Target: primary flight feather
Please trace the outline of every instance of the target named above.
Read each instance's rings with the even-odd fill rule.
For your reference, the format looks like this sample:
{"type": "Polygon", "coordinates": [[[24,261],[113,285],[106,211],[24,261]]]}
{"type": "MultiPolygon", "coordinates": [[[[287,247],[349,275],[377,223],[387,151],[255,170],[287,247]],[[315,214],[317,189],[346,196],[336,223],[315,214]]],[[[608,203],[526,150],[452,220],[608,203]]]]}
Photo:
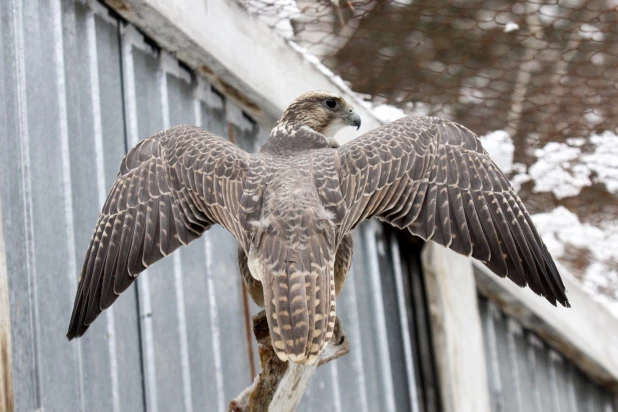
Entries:
{"type": "Polygon", "coordinates": [[[494,272],[532,290],[552,303],[569,306],[562,280],[525,207],[506,178],[483,149],[476,135],[461,125],[440,118],[408,116],[375,129],[340,147],[332,137],[346,125],[360,127],[360,119],[350,104],[336,94],[317,90],[300,96],[290,105],[259,152],[250,155],[226,140],[194,126],[177,126],[147,138],[128,152],[99,218],[84,261],[67,337],[71,339],[82,335],[101,312],[110,306],[146,267],[195,239],[214,224],[221,224],[237,238],[240,270],[250,294],[258,305],[265,307],[273,346],[280,359],[313,364],[332,337],[335,320],[335,302],[349,271],[352,255],[352,230],[364,220],[374,216],[398,228],[480,260],[494,272]]]}

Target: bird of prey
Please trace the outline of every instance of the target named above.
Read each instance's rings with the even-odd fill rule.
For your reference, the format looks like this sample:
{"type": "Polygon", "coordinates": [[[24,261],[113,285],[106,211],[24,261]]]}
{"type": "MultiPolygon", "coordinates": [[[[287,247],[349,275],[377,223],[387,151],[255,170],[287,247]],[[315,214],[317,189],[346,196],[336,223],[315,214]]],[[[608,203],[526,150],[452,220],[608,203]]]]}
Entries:
{"type": "Polygon", "coordinates": [[[379,127],[340,147],[332,137],[347,124],[358,128],[362,122],[352,106],[340,96],[323,90],[304,94],[291,103],[258,153],[250,155],[230,142],[196,126],[176,126],[146,138],[128,152],[99,217],[84,261],[67,337],[71,339],[83,335],[91,323],[118,298],[145,268],[200,236],[214,224],[220,224],[233,234],[238,242],[240,270],[251,297],[265,308],[273,347],[280,360],[306,364],[314,363],[334,333],[336,299],[350,268],[352,253],[351,231],[363,220],[374,217],[427,240],[432,240],[459,253],[479,259],[495,273],[531,289],[551,302],[569,306],[560,275],[521,200],[472,132],[457,123],[438,118],[408,116],[379,127]]]}

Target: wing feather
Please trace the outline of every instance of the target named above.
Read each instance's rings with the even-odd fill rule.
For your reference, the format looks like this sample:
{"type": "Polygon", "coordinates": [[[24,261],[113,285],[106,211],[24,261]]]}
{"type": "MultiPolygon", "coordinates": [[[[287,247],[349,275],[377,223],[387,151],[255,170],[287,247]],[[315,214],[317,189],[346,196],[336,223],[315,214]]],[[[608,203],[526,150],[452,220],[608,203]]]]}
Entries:
{"type": "Polygon", "coordinates": [[[409,116],[382,126],[339,148],[339,180],[346,214],[339,232],[340,239],[363,220],[375,216],[399,228],[407,228],[410,232],[427,240],[433,240],[462,254],[472,256],[480,260],[499,276],[507,276],[519,286],[527,285],[535,292],[543,296],[553,304],[560,303],[569,307],[563,283],[552,259],[537,232],[523,204],[504,175],[484,151],[477,136],[461,125],[437,118],[409,116]]]}
{"type": "Polygon", "coordinates": [[[111,189],[96,225],[84,262],[67,337],[71,339],[82,335],[101,312],[110,306],[144,269],[181,246],[189,243],[198,237],[213,224],[220,223],[233,233],[242,244],[246,243],[246,236],[237,219],[240,198],[250,159],[249,155],[226,140],[193,126],[177,126],[145,139],[133,148],[122,161],[119,174],[111,189]]]}

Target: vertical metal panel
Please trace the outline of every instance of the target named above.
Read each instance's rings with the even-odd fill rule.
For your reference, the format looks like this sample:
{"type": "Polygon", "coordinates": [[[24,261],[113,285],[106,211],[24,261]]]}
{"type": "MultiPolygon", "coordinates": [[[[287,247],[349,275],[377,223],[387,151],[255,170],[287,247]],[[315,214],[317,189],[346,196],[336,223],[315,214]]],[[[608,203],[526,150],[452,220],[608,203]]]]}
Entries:
{"type": "MultiPolygon", "coordinates": [[[[98,184],[98,191],[103,190],[103,194],[98,194],[99,202],[104,199],[118,172],[119,165],[126,149],[126,143],[124,105],[119,25],[117,21],[109,17],[107,10],[96,3],[92,3],[96,12],[93,17],[96,45],[96,54],[89,48],[91,59],[96,56],[97,68],[91,67],[92,78],[98,77],[98,96],[93,96],[94,130],[95,144],[99,161],[103,163],[103,181],[98,184]],[[100,116],[100,137],[97,121],[100,116]],[[96,107],[99,102],[100,112],[96,107]]],[[[118,402],[122,411],[145,410],[140,338],[140,321],[137,308],[138,300],[136,290],[133,286],[120,296],[110,309],[113,313],[113,326],[108,323],[106,330],[108,335],[113,335],[115,342],[116,360],[118,367],[118,402]]],[[[89,234],[96,220],[89,220],[90,228],[84,230],[89,234]]],[[[84,357],[97,357],[95,353],[90,354],[84,349],[84,357]]],[[[89,337],[85,335],[84,340],[97,340],[98,336],[89,337]]],[[[87,243],[80,249],[84,253],[87,243]]],[[[97,205],[96,214],[102,205],[97,205]]],[[[113,359],[112,353],[109,360],[113,359]]]]}
{"type": "MultiPolygon", "coordinates": [[[[239,278],[237,255],[237,242],[231,234],[218,225],[211,230],[212,262],[212,276],[220,325],[220,335],[222,363],[222,371],[224,379],[224,396],[226,408],[227,403],[251,383],[249,356],[250,344],[247,339],[245,324],[242,287],[239,278]]],[[[226,100],[227,122],[236,130],[235,137],[242,141],[247,130],[240,125],[241,119],[229,114],[240,111],[226,100]]],[[[223,137],[229,135],[221,133],[223,137]]],[[[230,131],[225,127],[226,132],[230,131]]]]}
{"type": "MultiPolygon", "coordinates": [[[[181,352],[178,338],[176,302],[174,291],[174,262],[171,258],[162,260],[139,276],[138,285],[140,304],[140,316],[142,320],[142,340],[146,378],[147,408],[152,411],[184,410],[184,397],[182,385],[181,352]]],[[[129,146],[133,146],[140,140],[154,134],[164,128],[162,117],[163,112],[161,90],[164,75],[160,68],[158,53],[145,43],[143,37],[129,25],[123,35],[123,57],[125,85],[125,94],[128,108],[127,117],[129,129],[129,146]]]]}
{"type": "Polygon", "coordinates": [[[36,347],[34,329],[34,309],[31,297],[31,286],[33,282],[32,241],[28,197],[29,171],[25,166],[23,160],[26,153],[27,125],[27,105],[25,93],[25,73],[22,5],[20,1],[0,2],[0,74],[0,127],[2,131],[0,135],[0,162],[3,171],[0,175],[0,190],[2,190],[4,235],[6,244],[6,259],[8,275],[13,359],[14,394],[16,410],[35,410],[39,404],[38,372],[36,362],[36,347]]]}
{"type": "Polygon", "coordinates": [[[33,247],[33,272],[37,276],[31,287],[35,317],[36,343],[35,355],[39,372],[40,403],[50,409],[67,409],[76,410],[80,408],[79,382],[75,377],[79,375],[78,359],[75,354],[77,343],[68,344],[62,333],[58,333],[55,320],[65,318],[71,310],[73,273],[68,273],[67,262],[71,261],[71,246],[67,239],[67,225],[73,225],[66,213],[67,205],[65,180],[66,160],[62,150],[66,124],[66,111],[62,78],[62,57],[57,54],[63,49],[55,25],[59,16],[54,17],[54,4],[49,2],[24,2],[22,11],[23,51],[28,137],[23,164],[29,171],[30,202],[33,247]]]}
{"type": "MultiPolygon", "coordinates": [[[[184,82],[189,86],[191,79],[190,73],[186,73],[178,67],[178,61],[163,51],[160,55],[162,72],[160,82],[163,129],[171,128],[170,119],[170,106],[174,106],[176,115],[178,108],[183,109],[181,99],[184,93],[186,105],[185,109],[188,117],[192,114],[191,95],[191,90],[182,90],[182,81],[178,82],[179,79],[184,78],[184,82]],[[178,77],[168,74],[168,70],[174,72],[178,77]],[[170,102],[170,93],[175,101],[170,102]]],[[[185,305],[182,264],[180,252],[172,255],[176,308],[177,328],[181,373],[181,384],[183,392],[185,411],[189,412],[193,411],[192,402],[192,393],[190,381],[190,372],[185,305]]]]}
{"type": "MultiPolygon", "coordinates": [[[[410,305],[410,298],[404,286],[404,269],[401,258],[401,253],[396,236],[391,234],[389,237],[389,242],[394,273],[394,279],[396,291],[398,311],[402,337],[401,343],[403,347],[404,361],[407,385],[398,385],[399,390],[405,389],[409,398],[410,410],[413,412],[419,412],[419,406],[418,393],[415,382],[416,373],[414,363],[413,347],[411,341],[412,335],[410,331],[410,322],[408,312],[408,308],[410,305]]],[[[406,266],[406,273],[409,274],[409,270],[406,266]]]]}
{"type": "Polygon", "coordinates": [[[487,301],[480,301],[479,306],[485,315],[482,320],[484,327],[484,341],[486,345],[486,355],[488,359],[488,377],[489,389],[492,396],[490,400],[492,411],[500,411],[504,409],[504,401],[502,397],[502,383],[500,375],[500,366],[498,359],[496,337],[494,322],[494,313],[490,307],[483,307],[483,303],[487,306],[487,301]]]}
{"type": "Polygon", "coordinates": [[[365,260],[365,256],[369,251],[366,246],[362,232],[364,224],[355,229],[354,237],[355,252],[353,258],[354,275],[347,282],[354,282],[355,297],[359,324],[361,346],[357,349],[352,346],[356,342],[350,341],[351,350],[361,350],[365,379],[365,391],[369,411],[382,410],[383,406],[381,401],[383,394],[380,373],[380,361],[377,346],[374,322],[375,314],[371,303],[373,291],[369,281],[369,272],[365,260]]]}
{"type": "MultiPolygon", "coordinates": [[[[178,326],[179,340],[181,347],[186,345],[181,355],[187,359],[182,359],[183,381],[185,400],[185,410],[204,410],[209,404],[209,399],[216,399],[214,379],[209,379],[205,371],[214,367],[210,337],[209,318],[207,299],[208,293],[205,274],[206,270],[206,259],[203,239],[199,239],[177,253],[181,268],[180,284],[175,286],[182,288],[183,307],[178,306],[179,318],[178,326]],[[180,315],[184,315],[184,322],[180,323],[180,315]]],[[[193,124],[197,122],[194,106],[196,102],[194,87],[191,83],[191,76],[179,68],[176,61],[176,67],[167,67],[175,73],[167,73],[167,109],[169,113],[168,125],[193,124]]],[[[174,61],[169,61],[167,65],[173,65],[174,61]]]]}
{"type": "Polygon", "coordinates": [[[381,273],[380,269],[376,235],[376,227],[378,224],[374,222],[370,222],[364,226],[362,232],[366,250],[365,258],[368,269],[368,283],[371,289],[368,302],[371,307],[373,314],[372,325],[374,329],[375,345],[376,353],[378,360],[378,370],[380,374],[379,380],[383,409],[389,411],[395,411],[395,398],[393,384],[392,367],[388,342],[386,318],[384,303],[384,297],[382,291],[382,284],[380,279],[381,273]]]}
{"type": "Polygon", "coordinates": [[[516,321],[500,311],[494,304],[480,296],[479,307],[483,321],[489,378],[491,384],[492,408],[496,411],[528,411],[585,412],[612,411],[613,394],[590,381],[578,368],[530,332],[523,329],[516,321]]]}
{"type": "Polygon", "coordinates": [[[241,109],[231,102],[228,102],[226,107],[228,120],[231,126],[235,144],[250,153],[257,152],[259,148],[257,144],[260,130],[259,125],[245,114],[241,109]]]}
{"type": "Polygon", "coordinates": [[[381,285],[381,293],[384,310],[384,316],[387,336],[386,340],[390,357],[390,372],[395,410],[411,410],[408,382],[408,376],[406,368],[406,359],[404,345],[403,331],[401,327],[401,310],[406,310],[405,300],[400,307],[399,302],[396,281],[398,272],[394,266],[390,240],[379,223],[375,234],[376,240],[379,274],[379,278],[381,285]]]}
{"type": "MultiPolygon", "coordinates": [[[[94,143],[101,138],[99,130],[95,132],[95,121],[100,125],[100,116],[94,116],[94,106],[100,109],[98,98],[98,80],[96,68],[96,44],[91,52],[90,43],[95,39],[94,14],[81,4],[64,4],[63,6],[64,69],[67,121],[67,139],[69,143],[67,150],[70,155],[70,177],[72,193],[72,206],[71,211],[75,233],[73,251],[75,260],[71,275],[73,279],[72,294],[76,290],[78,271],[81,267],[84,250],[90,239],[90,233],[104,199],[99,186],[104,183],[104,172],[102,162],[98,162],[95,167],[91,167],[93,159],[103,155],[102,150],[94,143]],[[90,38],[89,42],[80,41],[86,38],[90,38]]],[[[77,341],[73,346],[80,348],[78,359],[80,366],[80,376],[76,377],[80,383],[82,395],[81,409],[91,409],[95,406],[109,410],[118,409],[117,382],[117,374],[110,373],[117,368],[108,345],[114,341],[114,335],[108,335],[106,315],[104,321],[94,324],[86,338],[77,341]]],[[[123,141],[122,134],[119,141],[123,141]]]]}
{"type": "MultiPolygon", "coordinates": [[[[212,241],[213,237],[212,230],[205,234],[203,246],[205,269],[203,274],[207,287],[207,293],[202,295],[198,290],[188,291],[187,296],[195,301],[194,309],[190,309],[189,313],[196,312],[190,316],[189,322],[196,323],[206,321],[208,326],[203,335],[189,328],[190,341],[196,342],[191,346],[198,350],[209,347],[209,351],[205,351],[209,356],[202,360],[201,368],[191,370],[195,373],[199,372],[208,385],[206,391],[198,391],[204,394],[204,398],[198,402],[195,406],[208,407],[215,411],[224,412],[226,407],[226,400],[224,396],[224,382],[221,349],[220,324],[214,284],[215,274],[213,270],[213,252],[212,241]],[[205,300],[209,303],[203,307],[203,312],[197,312],[205,300]]],[[[195,121],[197,125],[221,136],[226,136],[227,125],[224,102],[223,98],[214,92],[208,84],[198,79],[194,104],[195,121]]],[[[199,384],[199,380],[194,383],[199,384]]]]}
{"type": "Polygon", "coordinates": [[[232,235],[220,227],[211,228],[210,243],[213,257],[211,265],[215,299],[220,327],[220,334],[222,365],[222,372],[224,380],[224,391],[223,395],[226,403],[237,395],[247,386],[251,383],[248,353],[248,344],[245,331],[242,291],[238,278],[236,247],[236,242],[232,235]]]}
{"type": "MultiPolygon", "coordinates": [[[[339,386],[341,402],[344,410],[350,410],[364,412],[369,412],[369,408],[366,387],[366,367],[363,357],[363,349],[364,343],[361,336],[361,328],[366,328],[367,319],[361,319],[359,315],[359,306],[365,302],[358,302],[354,279],[358,277],[354,266],[353,266],[343,289],[337,301],[337,311],[349,340],[351,350],[349,354],[337,360],[337,372],[340,384],[339,386]]],[[[357,245],[354,253],[361,253],[357,245]]]]}

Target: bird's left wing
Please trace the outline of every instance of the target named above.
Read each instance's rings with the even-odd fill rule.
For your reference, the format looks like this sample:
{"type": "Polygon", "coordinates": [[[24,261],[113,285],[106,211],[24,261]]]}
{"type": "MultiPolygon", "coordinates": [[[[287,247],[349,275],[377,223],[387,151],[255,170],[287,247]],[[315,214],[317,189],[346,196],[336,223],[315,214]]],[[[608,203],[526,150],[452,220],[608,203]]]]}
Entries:
{"type": "Polygon", "coordinates": [[[142,141],[129,151],[123,160],[120,172],[111,189],[98,220],[88,249],[81,274],[67,337],[71,339],[82,335],[100,313],[111,305],[145,268],[198,237],[213,224],[218,223],[230,231],[241,241],[245,235],[237,218],[239,205],[250,155],[230,142],[197,127],[184,125],[165,130],[142,141]]]}
{"type": "Polygon", "coordinates": [[[340,233],[345,234],[363,220],[375,216],[399,228],[407,228],[410,232],[427,240],[433,240],[462,254],[475,257],[500,276],[507,276],[520,286],[529,285],[534,292],[543,296],[553,304],[557,301],[568,307],[564,285],[550,255],[538,234],[526,209],[507,179],[485,152],[477,136],[461,125],[438,118],[409,116],[379,127],[339,148],[339,177],[345,210],[340,233]]]}

